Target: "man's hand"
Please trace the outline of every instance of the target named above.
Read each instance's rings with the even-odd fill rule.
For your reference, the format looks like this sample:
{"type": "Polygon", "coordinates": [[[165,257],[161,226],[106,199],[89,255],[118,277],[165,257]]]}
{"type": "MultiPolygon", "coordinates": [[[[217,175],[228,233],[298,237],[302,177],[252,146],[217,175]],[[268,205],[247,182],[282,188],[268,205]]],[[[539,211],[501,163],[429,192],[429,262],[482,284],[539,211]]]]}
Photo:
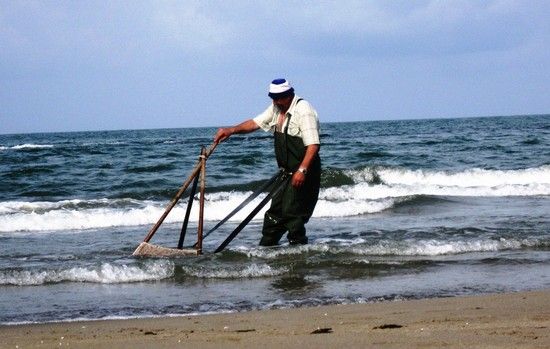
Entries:
{"type": "Polygon", "coordinates": [[[233,134],[232,129],[233,128],[219,128],[214,138],[214,142],[217,143],[219,143],[225,140],[231,136],[233,134]]]}
{"type": "Polygon", "coordinates": [[[300,188],[304,184],[306,179],[306,175],[303,173],[299,171],[296,171],[293,175],[291,181],[292,186],[295,188],[300,188]]]}

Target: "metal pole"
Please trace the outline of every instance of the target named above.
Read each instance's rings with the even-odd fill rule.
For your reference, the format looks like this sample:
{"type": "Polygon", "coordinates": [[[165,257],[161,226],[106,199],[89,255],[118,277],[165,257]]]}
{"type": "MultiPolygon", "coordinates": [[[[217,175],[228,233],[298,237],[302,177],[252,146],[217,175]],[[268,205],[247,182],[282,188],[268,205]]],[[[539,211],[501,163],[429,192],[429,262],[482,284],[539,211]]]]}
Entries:
{"type": "Polygon", "coordinates": [[[257,207],[253,209],[251,213],[245,218],[214,252],[215,253],[221,252],[240,232],[265,205],[270,201],[272,197],[277,195],[280,191],[284,189],[291,177],[289,176],[287,177],[283,176],[281,180],[276,183],[269,194],[263,199],[257,207]]]}
{"type": "MultiPolygon", "coordinates": [[[[283,173],[279,170],[276,174],[248,197],[232,211],[212,228],[202,236],[205,238],[208,236],[222,225],[228,220],[232,217],[243,208],[246,206],[273,184],[283,173]]],[[[192,247],[196,247],[196,243],[195,245],[192,247]]]]}
{"type": "Polygon", "coordinates": [[[185,216],[182,226],[180,234],[180,237],[177,248],[182,250],[187,228],[193,203],[197,187],[199,176],[197,175],[194,179],[190,194],[185,216]]]}

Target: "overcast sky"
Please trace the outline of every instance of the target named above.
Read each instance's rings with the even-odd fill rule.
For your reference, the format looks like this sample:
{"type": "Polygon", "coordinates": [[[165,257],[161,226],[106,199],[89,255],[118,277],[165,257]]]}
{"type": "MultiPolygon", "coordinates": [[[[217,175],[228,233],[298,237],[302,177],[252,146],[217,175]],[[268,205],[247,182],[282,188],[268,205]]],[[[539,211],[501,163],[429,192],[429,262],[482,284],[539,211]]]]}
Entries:
{"type": "Polygon", "coordinates": [[[273,78],[286,77],[294,86],[297,93],[310,101],[318,111],[322,122],[531,114],[550,114],[550,1],[452,1],[211,1],[41,1],[1,0],[0,5],[0,133],[179,127],[217,126],[233,124],[262,112],[269,102],[266,89],[273,78]]]}

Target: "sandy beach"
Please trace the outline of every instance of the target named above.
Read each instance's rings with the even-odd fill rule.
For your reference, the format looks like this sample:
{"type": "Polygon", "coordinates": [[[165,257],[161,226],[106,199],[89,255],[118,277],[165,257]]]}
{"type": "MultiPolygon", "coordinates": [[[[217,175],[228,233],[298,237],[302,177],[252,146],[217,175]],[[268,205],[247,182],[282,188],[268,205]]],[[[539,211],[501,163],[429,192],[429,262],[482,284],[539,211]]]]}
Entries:
{"type": "Polygon", "coordinates": [[[293,348],[332,348],[340,346],[350,348],[380,347],[387,348],[439,348],[443,347],[482,348],[550,348],[550,290],[475,296],[316,307],[183,317],[93,321],[6,326],[0,327],[1,347],[6,348],[178,348],[293,348]]]}

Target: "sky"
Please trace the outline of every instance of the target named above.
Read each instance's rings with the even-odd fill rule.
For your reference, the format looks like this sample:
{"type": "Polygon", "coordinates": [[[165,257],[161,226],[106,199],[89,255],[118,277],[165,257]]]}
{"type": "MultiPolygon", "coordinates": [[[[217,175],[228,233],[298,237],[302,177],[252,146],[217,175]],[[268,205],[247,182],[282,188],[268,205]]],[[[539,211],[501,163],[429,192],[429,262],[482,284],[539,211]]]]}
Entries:
{"type": "Polygon", "coordinates": [[[508,0],[487,1],[435,0],[358,1],[352,0],[324,1],[93,1],[47,1],[1,0],[0,5],[0,134],[15,133],[218,126],[234,124],[261,113],[270,103],[267,93],[270,80],[286,77],[300,95],[312,103],[323,122],[543,114],[550,112],[550,1],[508,0]]]}

